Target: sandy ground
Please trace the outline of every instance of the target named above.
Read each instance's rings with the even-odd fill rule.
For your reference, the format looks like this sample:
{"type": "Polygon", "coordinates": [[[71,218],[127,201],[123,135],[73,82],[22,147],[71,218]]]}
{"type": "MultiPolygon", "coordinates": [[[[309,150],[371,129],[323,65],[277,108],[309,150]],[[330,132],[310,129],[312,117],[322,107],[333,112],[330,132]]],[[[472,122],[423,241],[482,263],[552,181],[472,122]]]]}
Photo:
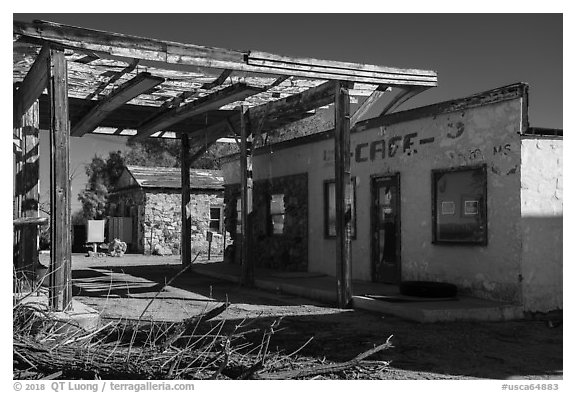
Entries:
{"type": "Polygon", "coordinates": [[[89,258],[82,255],[73,255],[73,292],[76,299],[100,311],[103,319],[120,318],[138,319],[146,308],[142,318],[167,321],[178,321],[219,305],[226,300],[232,304],[220,317],[233,324],[241,320],[257,318],[256,325],[264,326],[282,316],[281,329],[274,334],[270,347],[290,353],[312,338],[299,355],[335,361],[346,361],[391,337],[394,348],[376,355],[376,359],[391,361],[390,366],[372,377],[380,379],[464,379],[473,378],[496,379],[563,379],[563,325],[551,329],[545,321],[527,321],[472,323],[459,322],[424,324],[407,321],[395,317],[354,310],[342,310],[303,298],[240,287],[236,284],[201,276],[191,272],[185,272],[158,294],[165,284],[181,270],[177,257],[160,257],[126,256],[122,258],[89,258]]]}

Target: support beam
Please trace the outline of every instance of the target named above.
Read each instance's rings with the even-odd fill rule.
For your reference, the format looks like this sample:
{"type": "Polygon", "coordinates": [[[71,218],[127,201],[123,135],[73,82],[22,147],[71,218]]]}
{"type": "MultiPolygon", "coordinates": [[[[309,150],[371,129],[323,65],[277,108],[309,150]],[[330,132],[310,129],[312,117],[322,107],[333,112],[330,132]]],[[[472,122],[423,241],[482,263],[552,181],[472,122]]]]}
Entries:
{"type": "Polygon", "coordinates": [[[352,296],[351,263],[351,190],[350,163],[350,105],[347,85],[341,81],[336,84],[335,99],[335,179],[336,235],[336,266],[338,307],[347,308],[351,306],[352,296]]]}
{"type": "Polygon", "coordinates": [[[130,139],[134,141],[143,139],[159,131],[168,129],[172,125],[185,119],[190,117],[199,115],[208,111],[218,109],[223,106],[234,102],[243,100],[248,97],[263,91],[262,88],[251,86],[244,83],[238,83],[220,90],[214,93],[198,99],[188,104],[170,110],[161,114],[139,127],[138,134],[130,139]]]}
{"type": "Polygon", "coordinates": [[[253,185],[252,172],[252,138],[250,137],[249,120],[247,114],[247,108],[243,106],[240,107],[241,129],[241,144],[240,155],[241,177],[241,204],[242,208],[241,229],[242,244],[241,277],[241,284],[251,288],[254,284],[254,262],[252,248],[252,235],[251,237],[252,227],[251,223],[253,206],[252,203],[252,189],[253,185]]]}
{"type": "Polygon", "coordinates": [[[181,262],[183,267],[188,267],[191,263],[191,216],[188,211],[188,204],[190,201],[190,177],[189,144],[189,138],[187,134],[181,134],[181,191],[181,220],[182,224],[181,229],[181,262]]]}
{"type": "MultiPolygon", "coordinates": [[[[22,196],[21,203],[21,211],[18,217],[37,218],[39,215],[39,102],[35,101],[22,119],[22,164],[19,179],[19,188],[22,196]]],[[[38,256],[39,234],[37,225],[25,226],[21,231],[20,258],[23,263],[21,267],[34,271],[38,262],[38,256]]]]}
{"type": "Polygon", "coordinates": [[[356,123],[363,117],[386,92],[392,90],[387,87],[383,87],[375,90],[373,92],[357,109],[351,117],[350,120],[350,128],[353,128],[356,123]]]}
{"type": "Polygon", "coordinates": [[[174,64],[191,69],[198,67],[216,68],[279,75],[285,75],[328,80],[343,80],[353,82],[373,84],[387,84],[397,86],[411,85],[434,86],[438,83],[435,71],[412,69],[402,69],[390,67],[306,58],[295,58],[254,51],[238,51],[165,41],[94,30],[41,21],[30,23],[13,21],[13,33],[34,39],[55,42],[80,51],[92,51],[96,53],[104,53],[112,56],[136,58],[162,64],[174,64]]]}
{"type": "Polygon", "coordinates": [[[67,65],[63,50],[51,48],[49,53],[48,72],[48,88],[50,100],[50,154],[51,230],[51,261],[49,271],[49,306],[56,311],[63,311],[70,308],[72,299],[71,284],[71,238],[69,160],[69,133],[67,83],[67,65]]]}
{"type": "Polygon", "coordinates": [[[45,44],[42,48],[34,63],[26,75],[20,87],[16,91],[14,95],[14,120],[13,118],[14,128],[19,128],[23,116],[40,96],[47,85],[48,81],[47,64],[48,64],[49,48],[45,44]]]}
{"type": "Polygon", "coordinates": [[[328,81],[320,85],[305,91],[301,93],[289,96],[270,103],[250,108],[249,115],[251,124],[260,124],[263,118],[267,118],[270,123],[278,118],[295,116],[301,113],[332,103],[334,99],[334,94],[336,82],[332,81],[328,81]]]}
{"type": "Polygon", "coordinates": [[[400,87],[398,92],[391,101],[387,104],[385,108],[383,108],[379,116],[382,116],[395,110],[402,104],[411,98],[415,96],[428,89],[429,88],[423,87],[400,87]]]}
{"type": "Polygon", "coordinates": [[[79,137],[96,129],[99,125],[101,121],[107,117],[109,113],[117,109],[135,97],[164,82],[163,78],[153,76],[149,73],[145,72],[139,74],[125,83],[91,109],[90,112],[77,122],[71,132],[71,135],[79,137]]]}
{"type": "Polygon", "coordinates": [[[115,82],[119,79],[124,75],[133,71],[137,66],[139,62],[139,59],[133,59],[129,65],[122,70],[118,72],[114,73],[112,77],[106,81],[101,82],[94,92],[88,95],[85,99],[90,100],[95,97],[96,97],[109,85],[115,82]]]}

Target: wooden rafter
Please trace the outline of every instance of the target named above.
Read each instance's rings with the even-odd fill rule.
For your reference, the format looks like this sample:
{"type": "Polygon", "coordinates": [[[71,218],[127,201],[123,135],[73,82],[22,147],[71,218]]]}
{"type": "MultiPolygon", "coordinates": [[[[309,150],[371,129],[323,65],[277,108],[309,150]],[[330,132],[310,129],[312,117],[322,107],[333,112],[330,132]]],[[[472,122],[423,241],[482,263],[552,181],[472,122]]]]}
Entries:
{"type": "Polygon", "coordinates": [[[48,81],[48,73],[49,47],[45,45],[41,50],[19,88],[15,91],[14,98],[14,120],[13,118],[14,128],[18,127],[21,121],[22,117],[40,96],[47,85],[48,81]]]}
{"type": "Polygon", "coordinates": [[[398,92],[386,106],[381,112],[379,116],[382,116],[393,111],[397,108],[403,103],[415,96],[428,89],[424,87],[405,87],[401,88],[400,87],[398,92]]]}
{"type": "Polygon", "coordinates": [[[278,118],[289,117],[329,104],[334,101],[335,81],[329,81],[300,93],[262,105],[254,107],[249,109],[249,117],[252,124],[260,124],[262,118],[265,117],[270,121],[278,118]]]}
{"type": "Polygon", "coordinates": [[[80,51],[90,51],[123,58],[133,58],[167,64],[176,64],[182,66],[217,68],[268,74],[296,76],[319,79],[399,86],[411,85],[418,86],[437,86],[437,76],[434,71],[406,69],[342,62],[280,56],[256,51],[239,51],[137,37],[114,33],[105,32],[47,22],[39,22],[29,23],[13,21],[13,30],[15,34],[56,43],[80,51]]]}
{"type": "Polygon", "coordinates": [[[139,62],[139,59],[134,59],[129,65],[122,70],[116,73],[106,81],[102,82],[96,89],[95,91],[90,94],[85,98],[90,101],[91,99],[98,96],[106,87],[115,82],[119,79],[124,75],[133,71],[137,66],[139,62]]]}
{"type": "Polygon", "coordinates": [[[263,89],[250,86],[244,83],[238,83],[217,91],[217,92],[198,99],[190,103],[165,112],[154,118],[137,129],[139,133],[130,139],[137,140],[150,136],[158,131],[163,130],[180,121],[190,117],[199,115],[208,111],[217,109],[225,105],[233,102],[240,101],[249,96],[261,92],[263,89]]]}
{"type": "Polygon", "coordinates": [[[110,113],[140,94],[156,86],[164,81],[164,78],[155,77],[147,73],[141,73],[125,83],[103,100],[98,103],[89,113],[76,123],[71,132],[71,136],[81,136],[96,129],[104,118],[110,113]]]}
{"type": "Polygon", "coordinates": [[[380,87],[371,94],[356,110],[353,114],[350,119],[350,128],[352,128],[360,119],[363,116],[372,108],[375,103],[379,101],[379,99],[385,95],[385,93],[391,90],[389,87],[380,87]]]}

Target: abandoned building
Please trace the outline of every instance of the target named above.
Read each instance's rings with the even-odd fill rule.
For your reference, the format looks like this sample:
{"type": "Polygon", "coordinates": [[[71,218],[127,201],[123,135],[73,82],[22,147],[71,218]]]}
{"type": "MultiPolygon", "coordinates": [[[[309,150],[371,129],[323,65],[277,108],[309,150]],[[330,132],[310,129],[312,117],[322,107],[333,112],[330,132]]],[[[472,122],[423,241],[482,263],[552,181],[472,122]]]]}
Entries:
{"type": "MultiPolygon", "coordinates": [[[[182,189],[180,168],[126,166],[109,196],[109,239],[118,238],[127,243],[129,252],[140,253],[157,253],[163,255],[179,254],[181,249],[181,230],[182,226],[181,211],[182,189]]],[[[209,231],[213,233],[212,253],[222,253],[225,236],[223,232],[223,180],[220,170],[190,169],[189,182],[189,201],[186,205],[186,213],[191,222],[191,248],[193,253],[207,251],[208,245],[206,233],[209,231]]]]}
{"type": "MultiPolygon", "coordinates": [[[[15,232],[34,229],[38,224],[38,130],[49,131],[51,236],[49,303],[52,310],[68,310],[71,306],[70,170],[69,165],[70,138],[94,133],[140,140],[144,138],[179,138],[182,166],[168,187],[164,180],[170,176],[162,170],[127,169],[115,190],[115,220],[133,226],[126,236],[134,249],[144,252],[156,246],[176,249],[178,229],[182,266],[191,265],[194,233],[202,239],[207,225],[222,228],[222,210],[215,212],[223,197],[225,226],[234,243],[232,258],[240,263],[241,284],[253,287],[255,266],[333,275],[338,307],[352,307],[352,279],[388,284],[406,280],[444,281],[456,284],[462,293],[520,305],[527,311],[544,311],[562,308],[562,131],[530,128],[528,121],[528,88],[522,83],[451,101],[396,113],[397,108],[412,97],[437,85],[436,71],[284,56],[257,51],[239,51],[137,37],[41,21],[13,23],[14,139],[22,149],[16,161],[15,232]],[[222,170],[225,189],[194,189],[193,162],[221,137],[236,138],[241,154],[226,161],[222,170]],[[274,132],[282,134],[285,125],[312,118],[317,109],[330,105],[333,109],[333,129],[273,144],[261,144],[274,132]],[[384,96],[390,100],[369,120],[368,116],[384,96]],[[196,213],[204,218],[204,226],[193,222],[196,213]],[[349,105],[359,103],[353,114],[349,105]]],[[[31,235],[14,238],[23,251],[14,262],[17,269],[35,255],[36,239],[31,235]]]]}
{"type": "MultiPolygon", "coordinates": [[[[528,122],[528,86],[520,83],[455,100],[385,115],[359,122],[351,129],[351,266],[353,279],[393,284],[406,280],[450,282],[457,285],[459,291],[477,297],[522,305],[525,311],[543,312],[562,308],[562,130],[530,128],[528,122]]],[[[253,159],[254,193],[254,213],[251,231],[256,266],[283,270],[317,272],[337,276],[334,162],[334,129],[257,148],[253,159]]],[[[241,247],[240,226],[240,164],[238,154],[227,158],[223,165],[226,194],[227,229],[234,238],[236,247],[241,247]]]]}

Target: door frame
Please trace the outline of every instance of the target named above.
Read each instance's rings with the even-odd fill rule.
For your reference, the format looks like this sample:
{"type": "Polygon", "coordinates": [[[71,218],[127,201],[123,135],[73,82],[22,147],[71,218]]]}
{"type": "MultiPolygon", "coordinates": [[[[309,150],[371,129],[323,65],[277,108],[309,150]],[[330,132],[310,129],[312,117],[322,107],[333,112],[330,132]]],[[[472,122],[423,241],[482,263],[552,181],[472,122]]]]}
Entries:
{"type": "Polygon", "coordinates": [[[401,183],[400,172],[388,172],[384,173],[374,174],[370,176],[370,239],[371,258],[370,260],[371,278],[371,282],[380,282],[376,280],[375,261],[378,254],[377,246],[375,235],[376,219],[377,215],[376,206],[376,200],[377,194],[375,193],[376,183],[379,179],[390,178],[396,183],[397,192],[396,205],[395,207],[398,215],[398,220],[396,230],[397,234],[396,238],[397,272],[397,278],[396,283],[400,283],[402,275],[401,250],[402,239],[401,236],[401,225],[402,221],[401,216],[401,190],[400,185],[401,183]]]}

